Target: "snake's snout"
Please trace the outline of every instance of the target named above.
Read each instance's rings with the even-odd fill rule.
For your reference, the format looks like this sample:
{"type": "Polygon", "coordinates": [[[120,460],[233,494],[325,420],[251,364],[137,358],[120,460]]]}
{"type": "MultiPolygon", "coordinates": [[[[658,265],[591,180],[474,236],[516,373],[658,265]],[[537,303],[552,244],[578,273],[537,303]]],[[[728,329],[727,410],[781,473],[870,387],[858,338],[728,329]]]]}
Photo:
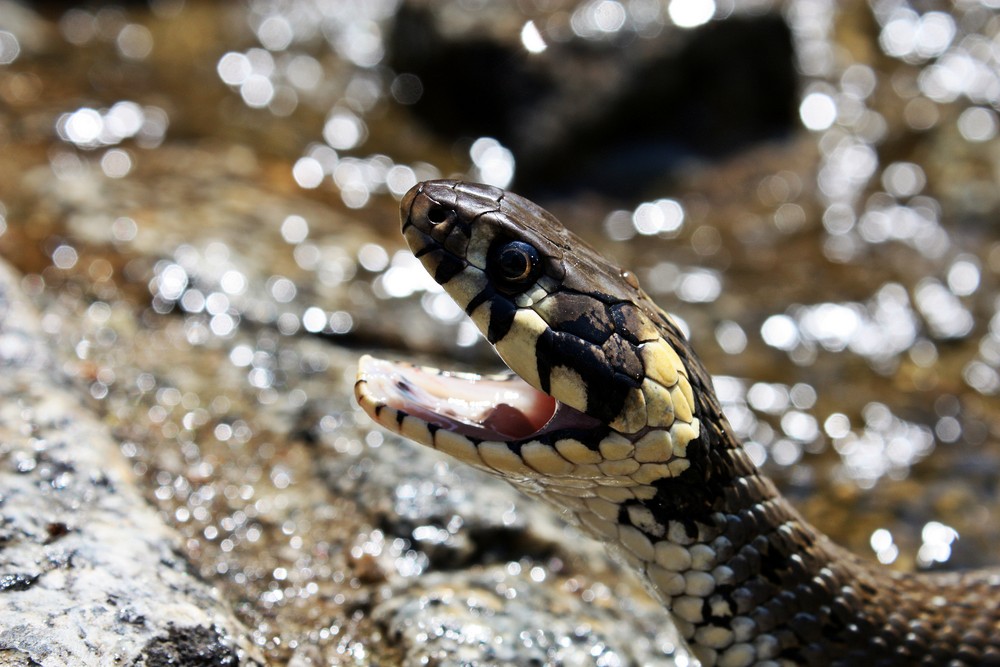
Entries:
{"type": "Polygon", "coordinates": [[[400,216],[404,235],[411,224],[425,234],[430,234],[443,223],[451,223],[459,213],[457,200],[453,181],[425,181],[415,185],[405,194],[400,203],[400,216]]]}
{"type": "Polygon", "coordinates": [[[403,229],[410,223],[410,218],[413,205],[416,198],[422,194],[424,183],[417,183],[405,193],[400,202],[400,218],[403,229]]]}

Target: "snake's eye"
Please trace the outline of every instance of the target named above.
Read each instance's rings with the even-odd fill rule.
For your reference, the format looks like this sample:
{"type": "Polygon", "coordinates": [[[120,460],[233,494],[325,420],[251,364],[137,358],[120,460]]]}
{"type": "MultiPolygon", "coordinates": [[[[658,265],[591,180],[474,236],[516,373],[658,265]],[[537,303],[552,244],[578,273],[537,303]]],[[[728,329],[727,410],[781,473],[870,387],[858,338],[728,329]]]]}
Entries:
{"type": "Polygon", "coordinates": [[[490,276],[502,291],[515,292],[533,283],[541,271],[541,261],[538,251],[531,245],[522,241],[507,241],[494,244],[489,253],[487,260],[487,270],[490,276]]]}

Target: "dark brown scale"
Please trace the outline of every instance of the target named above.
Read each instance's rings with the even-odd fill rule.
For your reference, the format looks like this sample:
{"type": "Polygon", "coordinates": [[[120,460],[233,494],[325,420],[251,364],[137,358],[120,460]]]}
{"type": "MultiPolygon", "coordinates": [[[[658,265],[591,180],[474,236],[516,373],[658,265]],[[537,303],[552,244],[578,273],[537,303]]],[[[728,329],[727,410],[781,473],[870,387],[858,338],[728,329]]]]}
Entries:
{"type": "Polygon", "coordinates": [[[726,520],[725,533],[734,545],[741,546],[746,543],[748,533],[746,524],[739,515],[727,515],[726,520]]]}
{"type": "Polygon", "coordinates": [[[738,554],[726,562],[733,572],[733,581],[737,584],[743,583],[750,575],[750,569],[746,557],[740,554],[738,554]]]}
{"type": "Polygon", "coordinates": [[[734,546],[729,538],[725,537],[721,537],[713,542],[718,558],[724,562],[728,562],[733,556],[735,552],[734,546]]]}
{"type": "Polygon", "coordinates": [[[628,302],[618,302],[607,307],[608,315],[617,333],[633,344],[638,344],[645,341],[642,335],[642,320],[640,316],[641,310],[633,304],[628,302]]]}
{"type": "Polygon", "coordinates": [[[601,350],[611,366],[616,369],[616,376],[622,377],[622,382],[633,387],[640,386],[645,376],[643,363],[635,347],[615,334],[601,345],[601,350]]]}
{"type": "Polygon", "coordinates": [[[547,323],[557,331],[572,335],[596,345],[603,345],[614,332],[613,323],[609,321],[604,304],[586,295],[568,293],[558,293],[547,297],[541,305],[545,314],[552,313],[553,317],[547,319],[547,323]]]}

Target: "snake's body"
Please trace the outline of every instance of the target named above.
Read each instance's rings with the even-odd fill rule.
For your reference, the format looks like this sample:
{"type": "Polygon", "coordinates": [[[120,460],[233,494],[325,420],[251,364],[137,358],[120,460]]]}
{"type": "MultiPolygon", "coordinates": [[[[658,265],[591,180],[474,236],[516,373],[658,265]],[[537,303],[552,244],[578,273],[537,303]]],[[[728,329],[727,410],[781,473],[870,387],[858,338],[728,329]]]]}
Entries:
{"type": "Polygon", "coordinates": [[[417,258],[469,315],[516,375],[485,378],[364,358],[356,388],[360,404],[382,425],[498,476],[552,504],[632,565],[667,609],[704,665],[1000,665],[1000,571],[940,575],[892,573],[846,552],[805,522],[751,461],[723,415],[708,374],[671,318],[651,301],[631,274],[616,268],[532,202],[491,186],[436,180],[415,186],[402,200],[403,234],[417,258]]]}

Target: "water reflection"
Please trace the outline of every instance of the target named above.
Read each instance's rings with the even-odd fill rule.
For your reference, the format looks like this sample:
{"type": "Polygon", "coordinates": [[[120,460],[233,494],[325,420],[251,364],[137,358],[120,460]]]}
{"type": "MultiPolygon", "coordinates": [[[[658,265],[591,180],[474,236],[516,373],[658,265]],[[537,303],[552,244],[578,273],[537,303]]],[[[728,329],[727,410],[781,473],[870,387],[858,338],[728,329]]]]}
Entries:
{"type": "MultiPolygon", "coordinates": [[[[851,431],[833,439],[832,444],[841,456],[844,466],[843,473],[863,488],[872,488],[879,478],[886,475],[899,479],[906,477],[911,466],[931,453],[935,444],[932,431],[927,427],[904,420],[893,414],[886,405],[878,403],[871,403],[862,410],[864,426],[860,433],[851,431]]],[[[836,432],[843,432],[843,425],[830,426],[836,432]]],[[[838,417],[837,421],[843,422],[844,417],[838,417]]]]}
{"type": "Polygon", "coordinates": [[[15,35],[7,31],[0,30],[0,65],[8,65],[14,62],[20,53],[20,45],[15,35]]]}
{"type": "Polygon", "coordinates": [[[488,137],[481,137],[473,142],[469,152],[474,167],[472,175],[473,180],[500,187],[507,187],[513,179],[515,163],[514,157],[510,150],[503,146],[495,139],[488,137]]]}
{"type": "Polygon", "coordinates": [[[520,33],[521,39],[525,49],[530,53],[542,53],[547,47],[545,40],[534,21],[529,20],[524,25],[520,33]]]}
{"type": "MultiPolygon", "coordinates": [[[[426,95],[421,78],[385,67],[386,36],[399,2],[252,2],[244,16],[255,45],[215,44],[213,82],[234,104],[295,125],[301,137],[275,161],[298,187],[345,219],[310,215],[300,199],[255,218],[237,206],[236,224],[201,234],[217,209],[192,217],[186,205],[137,192],[149,176],[145,152],[167,144],[186,112],[180,97],[167,104],[137,93],[80,96],[36,117],[57,141],[41,174],[62,179],[45,197],[67,227],[50,230],[23,223],[25,205],[0,206],[0,241],[41,229],[44,264],[23,281],[34,298],[87,296],[83,321],[50,311],[42,321],[48,335],[63,336],[76,324],[85,328],[71,346],[90,394],[124,423],[150,425],[149,441],[122,443],[137,473],[153,475],[154,495],[185,530],[192,554],[218,549],[205,561],[232,581],[256,585],[269,609],[320,593],[346,605],[349,593],[325,588],[346,570],[323,559],[341,545],[319,544],[308,524],[282,515],[283,504],[305,475],[271,439],[262,416],[271,405],[292,413],[324,394],[307,382],[330,365],[327,357],[302,353],[303,333],[367,336],[399,312],[435,327],[432,334],[451,357],[481,340],[474,327],[406,251],[384,233],[346,239],[340,228],[395,230],[394,201],[419,180],[455,174],[504,186],[518,170],[511,151],[495,138],[478,136],[444,147],[419,134],[396,134],[406,108],[426,95]],[[167,353],[222,350],[223,362],[212,366],[234,398],[190,381],[203,367],[167,353]],[[140,283],[152,307],[135,326],[115,285],[140,283]],[[137,371],[123,356],[131,340],[163,357],[156,373],[137,371]],[[152,244],[144,239],[162,208],[190,222],[152,244]],[[276,542],[265,567],[245,567],[236,557],[248,544],[276,542]],[[272,239],[279,253],[258,255],[261,238],[272,239]],[[101,251],[97,238],[121,253],[101,251]],[[113,211],[94,203],[112,199],[113,211]]],[[[1000,392],[1000,301],[993,299],[1000,256],[988,224],[997,212],[992,144],[998,132],[998,25],[988,3],[963,3],[947,14],[902,2],[877,2],[851,10],[825,0],[805,0],[782,9],[795,37],[802,92],[796,106],[802,126],[790,149],[805,166],[784,158],[740,172],[713,172],[708,187],[692,193],[682,175],[641,200],[568,204],[570,225],[596,224],[590,236],[632,263],[649,293],[688,317],[698,349],[716,353],[709,366],[729,369],[715,381],[727,413],[754,459],[805,484],[804,462],[833,460],[829,476],[849,489],[870,489],[908,476],[933,452],[954,469],[987,438],[991,397],[1000,392]],[[848,10],[876,20],[879,29],[870,51],[845,49],[833,29],[848,10]],[[842,407],[827,370],[836,365],[859,394],[858,405],[842,407]],[[931,410],[925,390],[948,392],[931,410]]],[[[530,2],[512,23],[517,49],[544,58],[567,40],[628,41],[771,6],[766,3],[592,1],[559,12],[530,2]]],[[[122,9],[67,10],[58,27],[72,45],[99,44],[128,68],[155,60],[163,45],[122,9]]],[[[911,546],[900,523],[864,530],[877,559],[933,565],[953,557],[961,523],[942,517],[918,523],[919,543],[911,546]]],[[[426,571],[427,552],[379,531],[364,530],[350,546],[351,557],[401,577],[426,571]]],[[[24,105],[46,89],[18,69],[31,58],[32,40],[6,24],[0,32],[0,95],[24,105]]],[[[353,476],[365,474],[364,453],[381,445],[381,434],[351,435],[354,414],[346,407],[308,418],[336,456],[359,457],[353,476]]],[[[453,527],[420,523],[412,537],[426,546],[447,542],[453,527]]],[[[258,638],[277,652],[281,633],[261,624],[258,638]]],[[[399,513],[412,500],[401,485],[393,501],[399,513]]],[[[972,502],[988,516],[989,500],[976,496],[972,502]]],[[[230,201],[224,188],[207,196],[230,201]]],[[[932,505],[922,517],[946,512],[932,505]]],[[[266,138],[254,127],[250,142],[266,138]]]]}
{"type": "Polygon", "coordinates": [[[993,109],[982,107],[970,107],[962,112],[957,121],[957,127],[963,138],[969,141],[979,143],[990,141],[996,137],[998,130],[998,122],[996,113],[993,109]]]}
{"type": "Polygon", "coordinates": [[[119,144],[127,139],[135,139],[138,146],[145,148],[154,148],[162,142],[168,127],[167,115],[162,109],[152,106],[142,106],[134,102],[126,100],[115,103],[110,108],[101,110],[85,107],[61,115],[56,122],[56,131],[62,140],[71,143],[80,148],[89,149],[119,144]]]}
{"type": "Polygon", "coordinates": [[[668,15],[675,25],[682,28],[691,28],[699,26],[711,20],[716,12],[716,3],[712,0],[671,0],[668,6],[668,15]]]}
{"type": "Polygon", "coordinates": [[[917,559],[921,565],[926,566],[936,563],[945,563],[951,558],[952,545],[958,537],[957,531],[953,528],[937,521],[932,521],[925,524],[921,532],[922,544],[918,552],[917,559]]]}
{"type": "Polygon", "coordinates": [[[879,561],[884,564],[889,564],[894,563],[899,554],[899,547],[894,543],[891,531],[883,528],[878,528],[872,534],[870,540],[870,545],[876,556],[879,561]]]}

